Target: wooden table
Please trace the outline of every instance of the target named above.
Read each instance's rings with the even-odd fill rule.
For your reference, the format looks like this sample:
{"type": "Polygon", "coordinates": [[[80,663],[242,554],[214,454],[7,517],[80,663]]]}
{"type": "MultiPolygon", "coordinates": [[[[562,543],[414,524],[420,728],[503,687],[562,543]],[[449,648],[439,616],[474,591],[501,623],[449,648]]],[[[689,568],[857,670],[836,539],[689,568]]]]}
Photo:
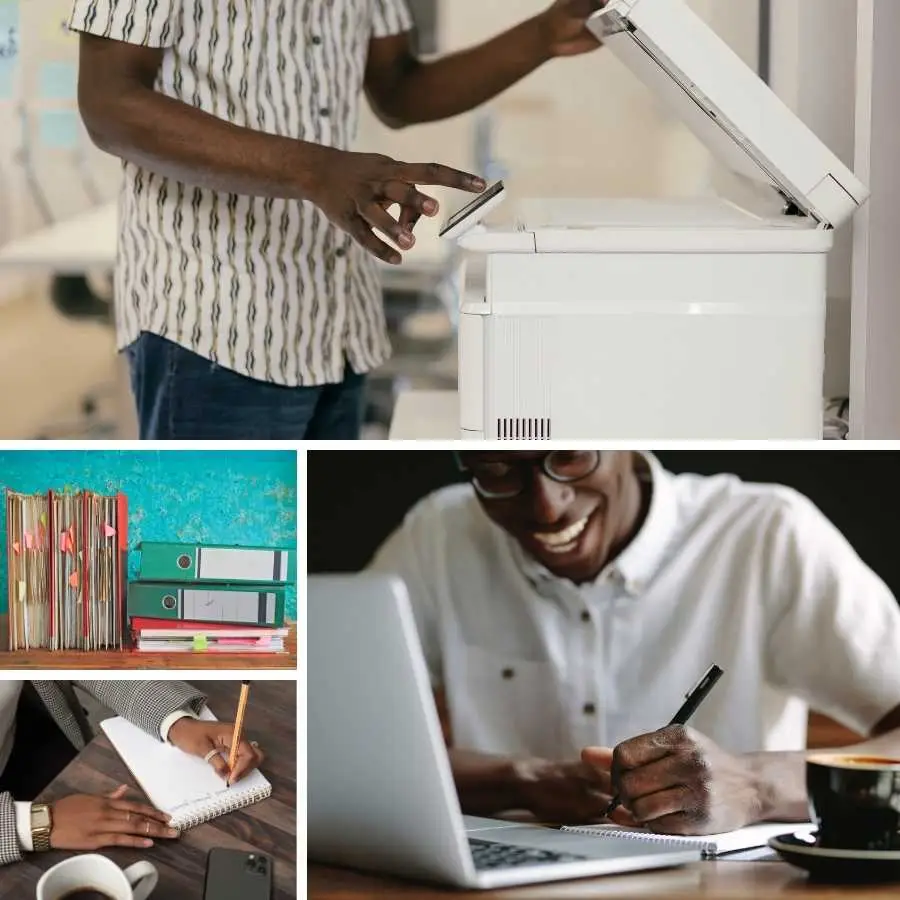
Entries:
{"type": "MultiPolygon", "coordinates": [[[[291,900],[296,897],[296,714],[296,682],[254,682],[245,722],[247,736],[259,741],[267,756],[262,771],[274,787],[271,797],[246,809],[219,818],[186,832],[174,842],[161,841],[148,850],[106,849],[99,851],[123,868],[141,859],[148,859],[159,869],[160,881],[152,897],[161,900],[201,900],[207,851],[215,846],[267,853],[275,860],[275,890],[273,900],[291,900]]],[[[137,784],[104,736],[98,736],[53,782],[39,799],[51,802],[74,792],[106,793],[120,784],[137,784]]],[[[35,886],[43,872],[72,853],[60,851],[29,855],[25,862],[0,869],[0,899],[25,900],[35,897],[35,886]]],[[[221,718],[233,718],[239,691],[238,681],[195,681],[191,683],[208,695],[210,708],[221,718]]],[[[142,796],[139,788],[135,788],[135,796],[142,796]]]]}
{"type": "Polygon", "coordinates": [[[367,900],[374,897],[408,898],[412,900],[435,900],[456,897],[488,899],[501,896],[505,900],[585,900],[599,898],[610,900],[639,897],[648,900],[669,900],[673,898],[701,898],[705,900],[756,900],[778,896],[816,900],[898,898],[899,885],[853,886],[817,885],[809,882],[805,873],[782,862],[740,862],[706,861],[682,868],[558,883],[488,892],[464,892],[312,865],[308,871],[308,900],[367,900]]]}
{"type": "Polygon", "coordinates": [[[297,668],[297,640],[296,623],[288,623],[289,634],[285,642],[286,652],[278,654],[241,653],[179,653],[123,651],[60,651],[30,650],[8,651],[7,614],[1,614],[0,622],[0,670],[39,670],[55,669],[100,670],[104,669],[137,670],[174,669],[193,670],[239,670],[256,669],[277,670],[297,668]]]}

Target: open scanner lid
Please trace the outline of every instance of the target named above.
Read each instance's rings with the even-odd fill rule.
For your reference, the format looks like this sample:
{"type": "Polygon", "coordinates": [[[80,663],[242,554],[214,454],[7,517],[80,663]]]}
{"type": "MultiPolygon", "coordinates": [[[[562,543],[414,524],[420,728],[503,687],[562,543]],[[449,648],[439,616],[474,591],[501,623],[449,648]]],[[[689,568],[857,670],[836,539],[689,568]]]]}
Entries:
{"type": "Polygon", "coordinates": [[[668,108],[680,118],[719,160],[737,174],[775,189],[796,212],[810,217],[825,227],[837,228],[868,200],[869,191],[756,74],[683,0],[611,0],[588,21],[588,27],[668,108]]]}

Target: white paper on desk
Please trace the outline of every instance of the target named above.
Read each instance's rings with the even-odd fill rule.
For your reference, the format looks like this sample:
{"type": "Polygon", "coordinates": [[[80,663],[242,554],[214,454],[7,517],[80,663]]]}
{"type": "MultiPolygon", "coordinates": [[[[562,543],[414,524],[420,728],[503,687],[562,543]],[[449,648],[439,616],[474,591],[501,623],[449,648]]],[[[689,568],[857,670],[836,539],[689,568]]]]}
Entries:
{"type": "Polygon", "coordinates": [[[643,842],[661,845],[674,849],[688,847],[699,848],[704,856],[717,856],[743,850],[766,847],[769,839],[782,834],[807,830],[815,827],[810,823],[782,823],[755,824],[735,831],[701,836],[680,836],[651,833],[645,829],[614,825],[584,826],[565,826],[560,830],[596,837],[623,837],[643,842]]]}
{"type": "MultiPolygon", "coordinates": [[[[236,784],[228,786],[210,764],[171,745],[154,738],[123,718],[115,717],[101,722],[102,729],[153,805],[172,817],[171,827],[181,830],[195,826],[229,812],[246,807],[271,795],[272,784],[256,769],[236,784]]],[[[201,718],[208,721],[216,721],[215,715],[204,709],[201,718]]]]}

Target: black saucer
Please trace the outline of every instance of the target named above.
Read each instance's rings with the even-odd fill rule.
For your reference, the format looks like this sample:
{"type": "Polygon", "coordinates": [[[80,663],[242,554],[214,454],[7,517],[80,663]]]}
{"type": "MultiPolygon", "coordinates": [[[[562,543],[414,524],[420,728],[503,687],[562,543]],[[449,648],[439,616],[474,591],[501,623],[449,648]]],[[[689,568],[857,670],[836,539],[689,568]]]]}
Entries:
{"type": "Polygon", "coordinates": [[[820,882],[837,883],[877,883],[900,882],[900,851],[875,851],[826,849],[815,845],[816,831],[783,834],[769,840],[769,845],[787,862],[807,871],[813,879],[820,882]]]}

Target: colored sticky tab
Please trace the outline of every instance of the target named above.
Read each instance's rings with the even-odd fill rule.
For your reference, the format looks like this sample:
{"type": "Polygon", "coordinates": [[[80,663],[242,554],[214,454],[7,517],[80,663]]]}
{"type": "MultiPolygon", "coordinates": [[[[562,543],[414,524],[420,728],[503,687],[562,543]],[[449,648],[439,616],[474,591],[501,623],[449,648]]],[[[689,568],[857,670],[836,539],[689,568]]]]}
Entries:
{"type": "Polygon", "coordinates": [[[103,528],[104,536],[107,538],[115,536],[116,532],[115,528],[108,524],[109,523],[104,523],[103,528]]]}
{"type": "Polygon", "coordinates": [[[193,651],[204,651],[208,649],[207,635],[195,635],[193,638],[193,651]]]}
{"type": "Polygon", "coordinates": [[[24,534],[25,546],[27,550],[32,550],[34,546],[34,540],[33,536],[31,532],[26,531],[24,534]]]}
{"type": "Polygon", "coordinates": [[[17,585],[18,589],[18,598],[19,602],[24,602],[25,598],[26,590],[26,581],[18,581],[17,585]]]}
{"type": "Polygon", "coordinates": [[[20,543],[18,542],[14,542],[13,545],[14,554],[19,555],[21,550],[20,543]]]}
{"type": "Polygon", "coordinates": [[[69,585],[73,588],[77,588],[79,581],[79,573],[75,570],[69,577],[68,581],[69,585]]]}
{"type": "Polygon", "coordinates": [[[70,550],[67,532],[63,531],[60,535],[60,548],[61,552],[65,553],[70,550]]]}
{"type": "Polygon", "coordinates": [[[47,514],[44,512],[42,512],[39,519],[40,524],[46,529],[47,523],[47,514]]]}

